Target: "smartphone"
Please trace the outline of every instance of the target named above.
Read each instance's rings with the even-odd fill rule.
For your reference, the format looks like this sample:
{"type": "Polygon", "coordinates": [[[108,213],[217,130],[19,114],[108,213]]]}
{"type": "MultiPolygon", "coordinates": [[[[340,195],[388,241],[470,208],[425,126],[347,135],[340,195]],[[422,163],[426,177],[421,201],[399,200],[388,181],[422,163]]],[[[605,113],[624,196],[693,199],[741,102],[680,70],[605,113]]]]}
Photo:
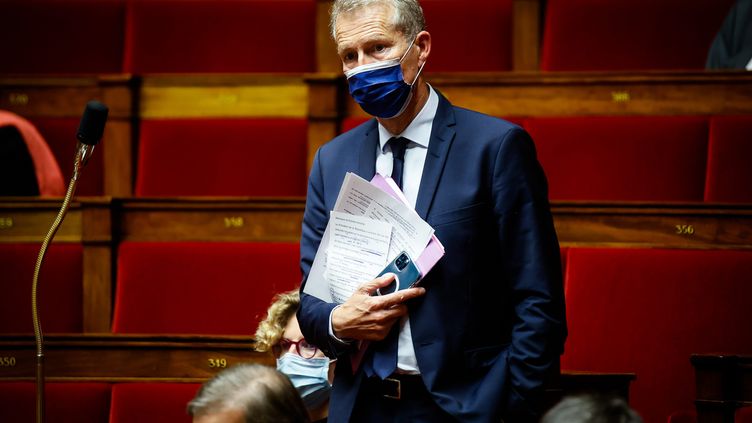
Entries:
{"type": "Polygon", "coordinates": [[[392,261],[391,261],[377,277],[389,273],[395,274],[395,279],[389,285],[376,289],[376,295],[386,295],[400,290],[409,288],[413,286],[420,280],[421,276],[420,272],[411,258],[408,253],[403,251],[392,261]]]}

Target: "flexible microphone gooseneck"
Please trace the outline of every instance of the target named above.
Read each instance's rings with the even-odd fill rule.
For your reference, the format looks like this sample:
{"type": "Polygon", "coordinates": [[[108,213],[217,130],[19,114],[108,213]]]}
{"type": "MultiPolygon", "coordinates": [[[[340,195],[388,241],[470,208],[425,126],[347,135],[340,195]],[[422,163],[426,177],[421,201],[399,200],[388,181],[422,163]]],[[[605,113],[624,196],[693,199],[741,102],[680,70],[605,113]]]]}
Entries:
{"type": "Polygon", "coordinates": [[[101,140],[108,114],[108,108],[100,102],[92,100],[87,103],[76,136],[78,140],[72,178],[70,182],[60,210],[47,234],[44,239],[38,255],[33,276],[32,291],[32,316],[36,346],[36,382],[37,394],[36,409],[37,423],[43,423],[45,419],[44,357],[43,344],[43,336],[38,314],[38,279],[46,252],[65,216],[79,179],[81,170],[89,160],[96,144],[101,140]]]}

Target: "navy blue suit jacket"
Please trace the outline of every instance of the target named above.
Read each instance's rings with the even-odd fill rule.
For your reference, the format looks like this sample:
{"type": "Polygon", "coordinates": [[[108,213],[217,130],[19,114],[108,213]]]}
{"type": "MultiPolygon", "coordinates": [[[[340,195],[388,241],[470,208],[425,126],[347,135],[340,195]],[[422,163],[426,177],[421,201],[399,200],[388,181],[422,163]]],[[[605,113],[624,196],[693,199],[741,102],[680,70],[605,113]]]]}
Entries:
{"type": "MultiPolygon", "coordinates": [[[[566,332],[559,248],[547,198],[547,184],[532,141],[525,131],[508,122],[452,106],[442,95],[433,125],[415,210],[432,226],[447,253],[422,282],[427,294],[408,303],[413,344],[423,379],[437,404],[461,420],[476,422],[498,421],[502,416],[513,422],[533,414],[547,372],[557,368],[566,332]]],[[[377,122],[373,119],[325,144],[316,154],[310,176],[301,240],[301,268],[307,276],[346,172],[353,172],[368,180],[374,176],[378,138],[377,122]]],[[[352,375],[348,347],[332,340],[328,334],[328,317],[334,306],[304,293],[298,317],[304,337],[321,348],[329,357],[339,356],[330,406],[329,422],[348,421],[363,376],[362,368],[352,375]]]]}

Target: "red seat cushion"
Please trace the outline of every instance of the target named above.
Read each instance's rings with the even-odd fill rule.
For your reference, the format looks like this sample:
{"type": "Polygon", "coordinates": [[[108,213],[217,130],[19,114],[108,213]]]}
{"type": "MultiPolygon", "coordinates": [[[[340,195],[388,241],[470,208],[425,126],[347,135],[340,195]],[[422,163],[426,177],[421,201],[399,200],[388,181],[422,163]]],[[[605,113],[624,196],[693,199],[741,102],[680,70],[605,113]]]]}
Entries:
{"type": "Polygon", "coordinates": [[[547,0],[542,53],[542,69],[552,71],[598,70],[702,69],[711,43],[733,1],[729,0],[657,0],[547,0]]]}
{"type": "Polygon", "coordinates": [[[529,118],[523,124],[535,141],[539,159],[548,177],[550,198],[556,200],[651,201],[702,201],[704,185],[707,147],[708,122],[705,117],[614,117],[529,118]]]}
{"type": "Polygon", "coordinates": [[[675,412],[670,415],[668,419],[668,423],[697,423],[697,414],[695,410],[681,410],[675,412]]]}
{"type": "Polygon", "coordinates": [[[315,0],[134,0],[129,2],[125,65],[126,72],[136,73],[173,73],[192,72],[197,73],[230,72],[309,72],[315,70],[315,0]]]}
{"type": "Polygon", "coordinates": [[[707,179],[706,183],[705,196],[705,201],[720,202],[752,203],[752,185],[748,182],[752,181],[752,166],[750,166],[749,159],[752,155],[752,116],[726,116],[710,118],[710,137],[708,149],[707,179]]]}
{"type": "Polygon", "coordinates": [[[606,372],[635,372],[637,377],[632,386],[630,401],[646,422],[665,421],[673,410],[693,409],[695,396],[694,371],[689,359],[692,353],[752,354],[752,338],[746,328],[752,327],[752,279],[752,251],[718,250],[681,250],[569,248],[567,262],[566,303],[570,331],[562,361],[562,370],[606,372]]]}
{"type": "Polygon", "coordinates": [[[166,422],[177,423],[181,422],[190,423],[192,419],[187,413],[187,404],[195,396],[201,384],[189,383],[122,383],[112,386],[112,394],[110,418],[109,423],[159,423],[166,422]]]}
{"type": "Polygon", "coordinates": [[[113,73],[121,72],[125,21],[125,0],[68,0],[64,1],[50,0],[3,0],[0,4],[0,41],[0,73],[52,73],[75,74],[113,73]]]}
{"type": "Polygon", "coordinates": [[[141,125],[136,188],[136,195],[143,196],[304,196],[306,188],[307,138],[307,122],[302,119],[178,119],[174,120],[144,120],[141,125]]]}
{"type": "MultiPolygon", "coordinates": [[[[45,384],[45,415],[47,423],[88,422],[107,422],[109,411],[111,385],[103,383],[49,383],[45,384]]],[[[4,423],[27,423],[35,421],[36,411],[36,385],[32,382],[1,382],[0,387],[0,421],[4,423]]]]}
{"type": "Polygon", "coordinates": [[[473,0],[471,8],[464,0],[424,0],[420,2],[425,14],[427,29],[432,36],[432,46],[431,53],[424,70],[431,72],[479,71],[507,71],[512,69],[512,0],[473,0]]]}
{"type": "Polygon", "coordinates": [[[752,423],[752,406],[745,406],[737,409],[735,414],[735,418],[734,423],[752,423]]]}
{"type": "MultiPolygon", "coordinates": [[[[71,179],[77,143],[76,134],[80,120],[76,118],[31,118],[33,123],[47,142],[60,167],[66,187],[71,179]]],[[[107,144],[105,139],[97,145],[91,158],[87,163],[77,184],[76,196],[98,196],[104,194],[104,161],[103,154],[107,144]]]]}
{"type": "MultiPolygon", "coordinates": [[[[82,299],[83,293],[82,272],[83,250],[81,244],[52,244],[48,250],[40,274],[38,289],[39,315],[41,326],[45,333],[73,333],[82,331],[82,299]]],[[[23,244],[0,244],[0,268],[3,274],[0,279],[3,292],[0,296],[0,333],[33,333],[31,306],[31,290],[34,270],[41,243],[23,244]]]]}
{"type": "Polygon", "coordinates": [[[299,243],[243,243],[155,242],[151,243],[125,242],[119,246],[117,270],[117,284],[113,328],[113,332],[124,333],[230,334],[250,334],[264,314],[274,294],[298,287],[301,279],[298,263],[299,243]]]}

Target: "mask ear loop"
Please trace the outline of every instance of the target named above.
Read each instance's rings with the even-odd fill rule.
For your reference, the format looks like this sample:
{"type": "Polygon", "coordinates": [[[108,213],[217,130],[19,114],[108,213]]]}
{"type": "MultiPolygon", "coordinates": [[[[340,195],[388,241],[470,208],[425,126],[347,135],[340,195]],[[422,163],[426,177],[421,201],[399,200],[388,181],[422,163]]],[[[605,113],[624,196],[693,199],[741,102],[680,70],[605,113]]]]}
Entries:
{"type": "MultiPolygon", "coordinates": [[[[409,96],[398,113],[387,119],[392,119],[398,117],[404,112],[411,100],[413,95],[414,84],[415,84],[422,71],[426,63],[425,61],[420,67],[412,83],[408,84],[410,88],[409,96]]],[[[411,49],[414,44],[414,41],[400,60],[400,64],[407,54],[411,49]]]]}

